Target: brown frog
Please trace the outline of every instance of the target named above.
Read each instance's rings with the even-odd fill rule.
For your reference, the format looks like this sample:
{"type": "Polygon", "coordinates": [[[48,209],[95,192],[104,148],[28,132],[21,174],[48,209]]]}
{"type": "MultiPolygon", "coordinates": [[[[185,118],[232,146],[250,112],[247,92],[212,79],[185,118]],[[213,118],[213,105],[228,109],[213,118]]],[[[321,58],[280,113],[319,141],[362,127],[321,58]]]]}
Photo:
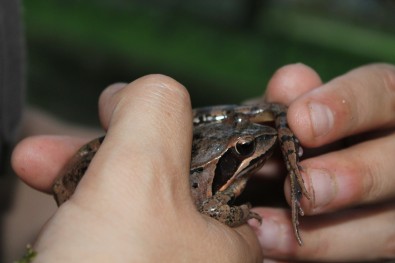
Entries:
{"type": "MultiPolygon", "coordinates": [[[[243,192],[250,175],[261,168],[271,155],[274,148],[278,143],[281,147],[283,158],[290,176],[291,186],[292,221],[295,235],[298,243],[302,245],[298,227],[298,214],[303,215],[303,211],[300,206],[300,200],[303,195],[310,200],[309,194],[306,189],[300,172],[299,159],[302,151],[298,140],[287,125],[286,114],[286,107],[279,104],[262,104],[241,106],[229,105],[200,108],[194,110],[193,129],[193,136],[190,175],[190,182],[192,197],[199,212],[208,215],[229,226],[233,227],[243,224],[249,219],[253,218],[261,222],[261,217],[250,210],[250,204],[235,206],[228,204],[243,192]],[[275,122],[275,128],[265,125],[266,122],[275,122]]],[[[54,196],[58,206],[70,198],[104,139],[104,136],[92,141],[85,145],[77,152],[66,166],[63,172],[55,182],[53,186],[54,196]]]]}

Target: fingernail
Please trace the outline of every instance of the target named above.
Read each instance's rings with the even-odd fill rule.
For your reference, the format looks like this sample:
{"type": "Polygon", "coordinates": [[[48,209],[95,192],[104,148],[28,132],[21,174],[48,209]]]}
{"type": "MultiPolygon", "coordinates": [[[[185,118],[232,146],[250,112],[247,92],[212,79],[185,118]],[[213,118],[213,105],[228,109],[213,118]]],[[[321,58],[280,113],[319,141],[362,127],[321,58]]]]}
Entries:
{"type": "Polygon", "coordinates": [[[262,248],[265,251],[270,251],[274,250],[275,251],[279,250],[279,248],[283,247],[284,239],[283,237],[286,237],[289,233],[287,232],[287,228],[283,226],[278,222],[275,221],[270,218],[264,218],[261,225],[257,230],[257,235],[262,248]]]}
{"type": "Polygon", "coordinates": [[[116,93],[127,86],[127,83],[113,83],[115,84],[111,84],[107,89],[109,89],[109,91],[111,94],[115,94],[116,93]]]}
{"type": "Polygon", "coordinates": [[[323,169],[316,169],[309,168],[307,171],[312,185],[314,197],[313,205],[315,210],[324,207],[328,204],[335,198],[337,191],[337,184],[334,175],[327,170],[323,169]]]}
{"type": "Polygon", "coordinates": [[[334,116],[332,112],[329,107],[323,104],[314,102],[310,102],[308,106],[309,108],[311,121],[312,121],[313,130],[315,137],[317,137],[322,136],[326,134],[332,129],[334,122],[334,116]]]}

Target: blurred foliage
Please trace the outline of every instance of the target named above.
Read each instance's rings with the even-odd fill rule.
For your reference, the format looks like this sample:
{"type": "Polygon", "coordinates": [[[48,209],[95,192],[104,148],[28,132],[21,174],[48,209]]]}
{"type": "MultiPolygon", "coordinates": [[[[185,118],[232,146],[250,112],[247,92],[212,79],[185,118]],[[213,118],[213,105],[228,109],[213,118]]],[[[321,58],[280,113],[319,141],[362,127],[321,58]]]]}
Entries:
{"type": "Polygon", "coordinates": [[[302,62],[316,69],[325,81],[363,64],[379,61],[395,63],[395,22],[393,1],[354,0],[320,1],[305,0],[299,1],[284,0],[268,1],[246,0],[189,1],[173,0],[146,0],[142,1],[110,0],[37,0],[23,2],[27,37],[29,102],[49,110],[68,119],[89,124],[97,124],[96,103],[101,90],[110,83],[123,81],[128,82],[145,74],[156,73],[167,74],[185,85],[189,89],[194,107],[204,105],[239,102],[248,98],[261,95],[270,77],[277,68],[289,63],[302,62]]]}

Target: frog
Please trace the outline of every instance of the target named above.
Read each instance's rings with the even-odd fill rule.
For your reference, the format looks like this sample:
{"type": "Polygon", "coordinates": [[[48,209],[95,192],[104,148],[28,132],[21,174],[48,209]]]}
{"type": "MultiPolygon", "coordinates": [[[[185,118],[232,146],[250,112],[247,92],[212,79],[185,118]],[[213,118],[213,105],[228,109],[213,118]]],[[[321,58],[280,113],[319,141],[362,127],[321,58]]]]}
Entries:
{"type": "MultiPolygon", "coordinates": [[[[196,207],[199,212],[231,227],[236,227],[246,223],[249,219],[254,219],[261,223],[262,219],[260,215],[252,211],[250,203],[234,205],[234,201],[244,190],[250,177],[261,168],[270,157],[276,147],[280,147],[284,163],[287,169],[290,180],[291,196],[291,220],[295,237],[299,245],[303,244],[299,229],[299,215],[304,215],[300,202],[303,196],[310,200],[310,195],[306,188],[301,172],[303,170],[299,163],[303,151],[299,141],[288,125],[287,118],[287,107],[281,104],[260,102],[250,105],[221,105],[193,109],[193,133],[190,170],[189,179],[192,198],[196,207]]],[[[54,183],[52,188],[54,197],[59,206],[68,200],[73,194],[79,182],[88,168],[91,161],[105,139],[105,135],[91,141],[80,148],[66,165],[54,183]]]]}

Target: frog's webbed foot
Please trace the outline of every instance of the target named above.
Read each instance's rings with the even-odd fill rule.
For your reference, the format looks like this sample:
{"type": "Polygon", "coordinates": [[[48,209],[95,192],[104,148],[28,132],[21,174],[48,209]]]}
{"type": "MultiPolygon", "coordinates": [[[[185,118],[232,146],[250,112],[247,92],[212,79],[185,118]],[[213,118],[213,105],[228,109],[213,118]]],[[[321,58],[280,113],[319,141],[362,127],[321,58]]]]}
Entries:
{"type": "Polygon", "coordinates": [[[262,219],[260,215],[254,212],[250,211],[251,206],[249,203],[243,204],[239,206],[232,206],[226,203],[230,202],[231,197],[223,193],[217,193],[217,194],[209,198],[200,206],[199,211],[201,213],[209,216],[231,227],[235,227],[243,224],[247,222],[247,220],[254,218],[261,223],[262,219]]]}
{"type": "Polygon", "coordinates": [[[283,157],[289,174],[291,187],[291,198],[292,220],[295,235],[300,246],[303,243],[300,236],[299,229],[299,224],[298,217],[299,215],[303,216],[304,214],[300,204],[300,201],[303,195],[308,199],[310,199],[310,195],[307,190],[304,183],[303,178],[301,174],[302,168],[299,164],[299,158],[302,154],[302,149],[299,143],[299,141],[290,129],[289,129],[286,118],[286,112],[283,110],[276,112],[276,127],[278,131],[278,136],[281,147],[283,157]]]}

